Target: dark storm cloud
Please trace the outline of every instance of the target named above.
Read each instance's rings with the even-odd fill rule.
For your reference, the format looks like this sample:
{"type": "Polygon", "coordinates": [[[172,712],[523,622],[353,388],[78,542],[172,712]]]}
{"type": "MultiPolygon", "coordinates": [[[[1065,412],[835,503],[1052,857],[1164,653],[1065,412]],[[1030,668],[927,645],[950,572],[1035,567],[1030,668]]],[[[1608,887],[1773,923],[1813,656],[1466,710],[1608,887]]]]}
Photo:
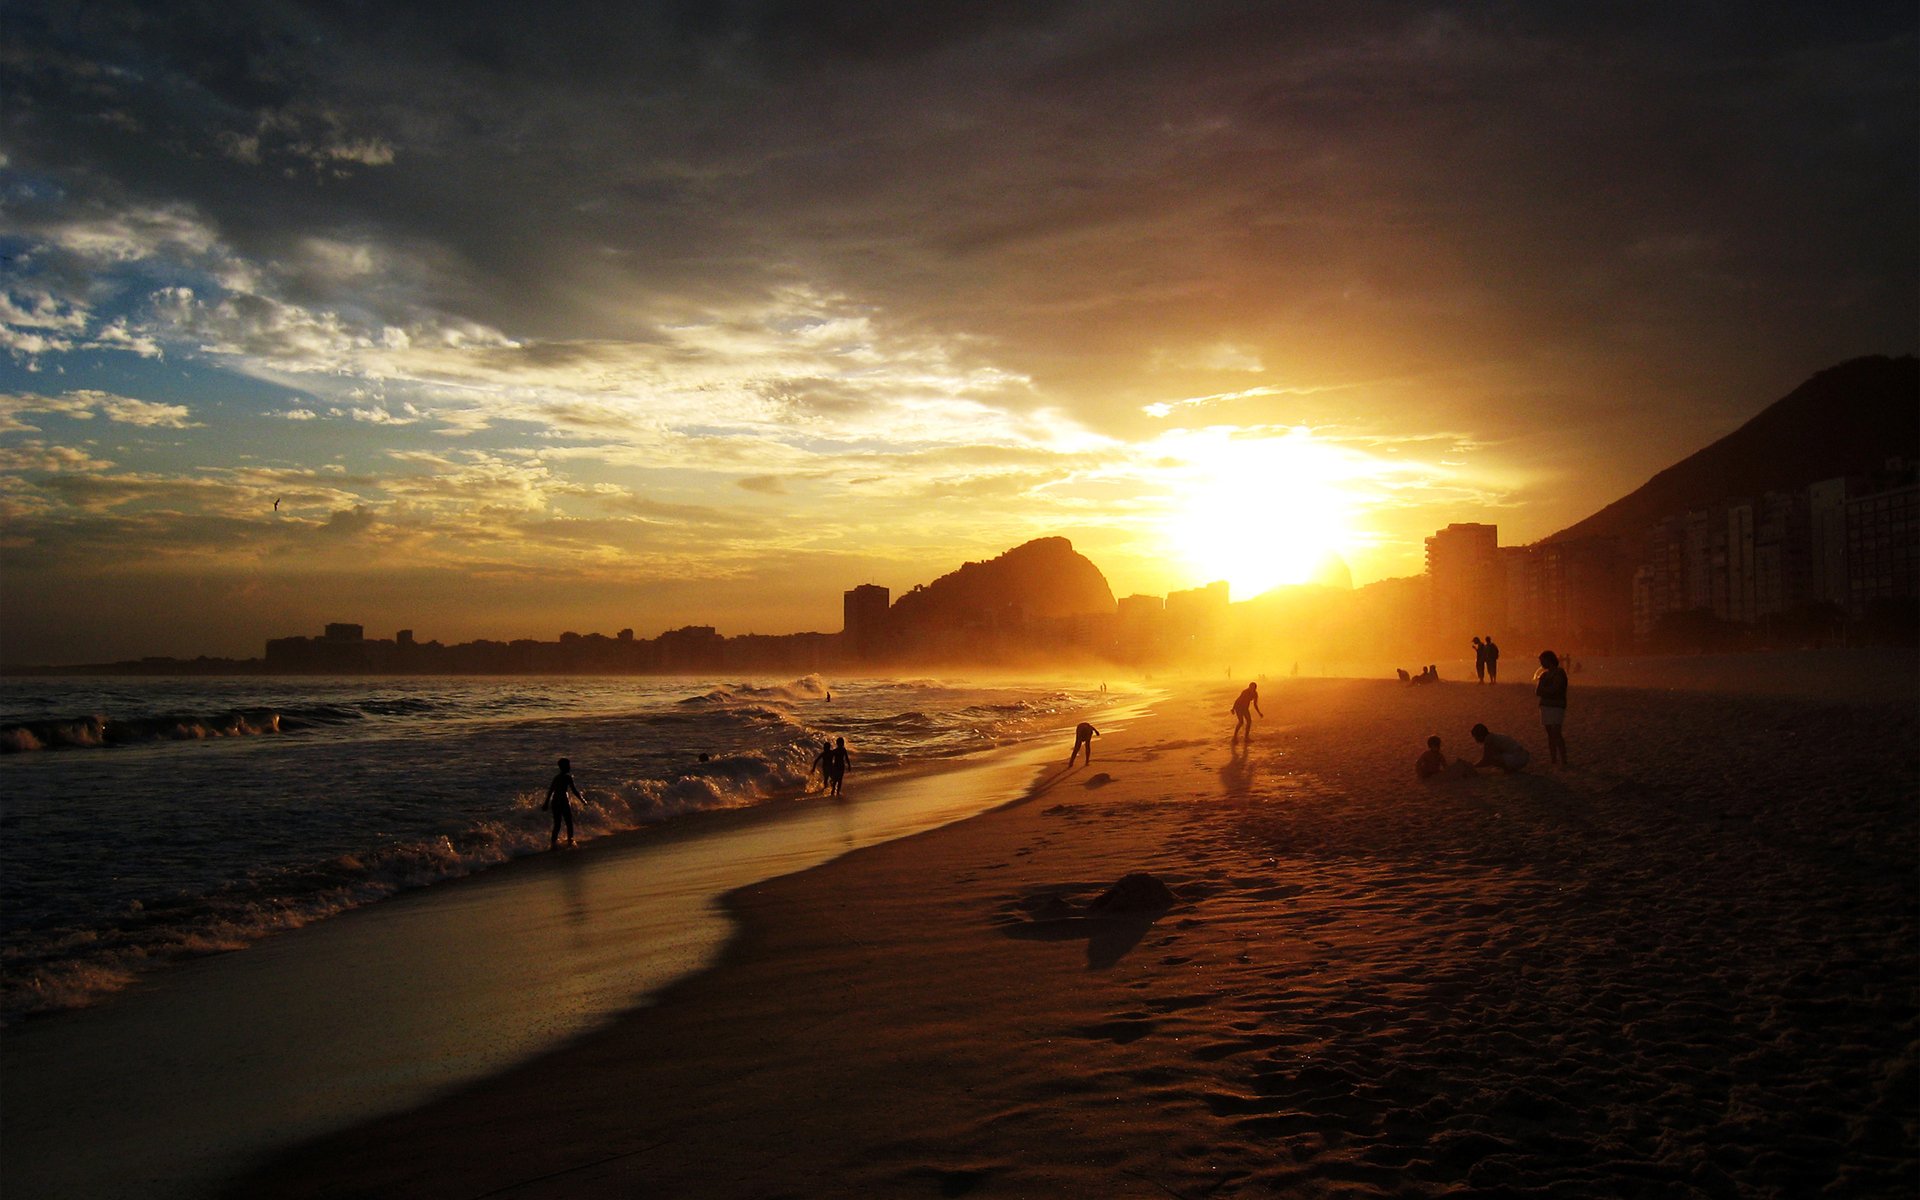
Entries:
{"type": "MultiPolygon", "coordinates": [[[[887,325],[960,341],[958,352],[1028,375],[1086,419],[1110,421],[1159,394],[1145,352],[1208,340],[1247,346],[1272,380],[1308,384],[1393,375],[1418,383],[1393,398],[1446,408],[1447,390],[1523,423],[1541,393],[1581,403],[1635,388],[1748,401],[1841,356],[1911,346],[1916,278],[1915,15],[1910,5],[1453,5],[687,3],[672,4],[300,5],[27,5],[7,22],[8,143],[17,167],[60,180],[65,204],[187,201],[245,256],[280,265],[289,302],[366,306],[368,285],[299,268],[298,241],[316,234],[364,239],[388,255],[384,320],[412,304],[531,339],[652,339],[653,323],[801,283],[869,302],[887,325]]],[[[1263,418],[1321,420],[1348,398],[1274,399],[1263,418]]],[[[812,405],[860,401],[813,392],[812,405]]]]}

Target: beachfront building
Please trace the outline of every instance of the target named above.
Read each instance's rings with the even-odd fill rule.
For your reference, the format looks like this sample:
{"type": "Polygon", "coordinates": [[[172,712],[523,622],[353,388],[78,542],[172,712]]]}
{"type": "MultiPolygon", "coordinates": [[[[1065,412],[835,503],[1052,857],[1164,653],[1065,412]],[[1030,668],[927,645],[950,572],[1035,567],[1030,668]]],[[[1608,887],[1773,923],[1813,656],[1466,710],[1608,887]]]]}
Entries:
{"type": "Polygon", "coordinates": [[[1879,609],[1905,605],[1910,609],[1920,594],[1920,485],[1910,476],[1906,481],[1848,499],[1846,506],[1846,552],[1849,610],[1855,617],[1867,617],[1879,609]]]}
{"type": "Polygon", "coordinates": [[[1426,539],[1426,572],[1430,589],[1430,632],[1441,643],[1507,629],[1505,568],[1499,554],[1497,525],[1477,523],[1454,523],[1426,539]]]}
{"type": "Polygon", "coordinates": [[[1229,584],[1225,581],[1216,581],[1199,588],[1170,592],[1166,598],[1165,625],[1168,646],[1177,657],[1184,659],[1203,659],[1216,653],[1226,631],[1229,608],[1229,584]]]}
{"type": "Polygon", "coordinates": [[[842,642],[845,655],[854,661],[870,661],[881,656],[887,647],[887,634],[891,602],[890,589],[876,585],[862,584],[843,593],[843,621],[842,642]]]}
{"type": "Polygon", "coordinates": [[[1836,477],[1802,489],[1735,498],[1663,519],[1648,530],[1632,576],[1633,629],[1644,640],[1680,613],[1697,623],[1709,617],[1726,626],[1779,630],[1790,636],[1804,636],[1830,612],[1832,618],[1912,620],[1912,609],[1920,600],[1920,483],[1912,466],[1901,460],[1879,473],[1836,477]]]}

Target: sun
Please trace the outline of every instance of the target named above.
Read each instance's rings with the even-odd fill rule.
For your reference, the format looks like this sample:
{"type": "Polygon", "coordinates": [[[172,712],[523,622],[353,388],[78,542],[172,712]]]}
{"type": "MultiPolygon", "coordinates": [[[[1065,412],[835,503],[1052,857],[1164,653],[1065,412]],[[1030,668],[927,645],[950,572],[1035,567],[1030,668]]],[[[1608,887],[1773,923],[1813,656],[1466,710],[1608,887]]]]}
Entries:
{"type": "Polygon", "coordinates": [[[1173,506],[1161,523],[1170,553],[1199,583],[1226,579],[1233,600],[1249,599],[1279,585],[1326,581],[1345,575],[1344,556],[1356,541],[1352,525],[1354,499],[1345,486],[1354,469],[1340,449],[1315,440],[1307,429],[1262,432],[1210,429],[1170,434],[1165,444],[1174,480],[1173,506]]]}

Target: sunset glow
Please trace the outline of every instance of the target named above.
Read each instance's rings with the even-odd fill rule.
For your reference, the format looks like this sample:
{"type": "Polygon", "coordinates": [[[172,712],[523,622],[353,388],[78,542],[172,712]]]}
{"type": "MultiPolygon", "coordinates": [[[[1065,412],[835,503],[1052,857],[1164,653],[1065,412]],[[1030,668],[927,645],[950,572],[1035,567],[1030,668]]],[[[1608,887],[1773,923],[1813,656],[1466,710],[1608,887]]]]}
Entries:
{"type": "Polygon", "coordinates": [[[1169,452],[1182,455],[1178,503],[1164,525],[1169,551],[1187,565],[1197,580],[1227,580],[1233,599],[1249,599],[1275,586],[1313,581],[1332,555],[1344,559],[1354,548],[1352,477],[1366,466],[1362,458],[1317,441],[1304,429],[1247,435],[1224,429],[1213,429],[1167,439],[1169,452]]]}
{"type": "Polygon", "coordinates": [[[712,624],[730,634],[838,630],[843,589],[869,581],[901,591],[1039,536],[1067,536],[1123,594],[1163,594],[1225,577],[1238,598],[1311,577],[1335,553],[1359,586],[1423,571],[1422,538],[1453,521],[1496,522],[1507,545],[1563,529],[1739,423],[1840,354],[1901,351],[1913,340],[1913,187],[1912,61],[1892,17],[1769,26],[1650,10],[1589,54],[1594,30],[1574,8],[1503,11],[1185,6],[717,6],[696,21],[675,5],[474,13],[450,40],[434,19],[371,22],[325,6],[240,10],[109,2],[103,7],[27,3],[0,72],[10,102],[0,164],[0,661],[260,654],[265,639],[339,620],[453,640],[712,624]]]}

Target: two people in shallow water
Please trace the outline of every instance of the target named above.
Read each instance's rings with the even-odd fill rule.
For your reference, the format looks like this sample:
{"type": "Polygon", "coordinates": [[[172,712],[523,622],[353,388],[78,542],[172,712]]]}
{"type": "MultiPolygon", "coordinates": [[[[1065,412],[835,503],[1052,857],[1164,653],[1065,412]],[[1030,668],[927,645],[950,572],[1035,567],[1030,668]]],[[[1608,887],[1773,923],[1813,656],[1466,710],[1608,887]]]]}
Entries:
{"type": "Polygon", "coordinates": [[[550,783],[541,810],[550,810],[552,814],[552,831],[549,849],[557,847],[561,828],[564,821],[569,846],[574,845],[574,824],[570,798],[578,798],[584,802],[584,797],[573,780],[569,758],[563,757],[558,760],[558,772],[550,783]]]}
{"type": "Polygon", "coordinates": [[[809,770],[809,775],[820,773],[824,789],[831,795],[840,797],[850,756],[842,736],[830,743],[823,742],[820,752],[815,758],[809,770]]]}

